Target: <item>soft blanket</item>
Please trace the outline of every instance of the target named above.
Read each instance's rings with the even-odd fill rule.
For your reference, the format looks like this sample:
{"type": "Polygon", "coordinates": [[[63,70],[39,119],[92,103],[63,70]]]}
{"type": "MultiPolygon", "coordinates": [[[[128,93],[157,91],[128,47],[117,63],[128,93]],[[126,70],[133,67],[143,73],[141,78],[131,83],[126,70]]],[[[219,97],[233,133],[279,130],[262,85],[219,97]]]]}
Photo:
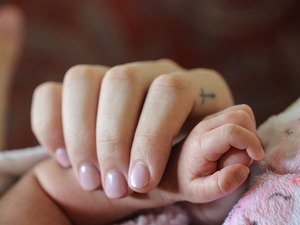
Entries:
{"type": "MultiPolygon", "coordinates": [[[[293,225],[300,224],[300,137],[300,97],[292,106],[280,114],[272,117],[259,127],[258,132],[266,151],[267,158],[256,166],[256,171],[263,171],[258,175],[252,170],[252,180],[250,189],[239,201],[234,207],[225,221],[225,225],[233,224],[244,225],[259,225],[288,224],[293,225]]],[[[19,177],[40,161],[49,157],[48,153],[40,146],[20,150],[0,152],[0,195],[4,193],[15,181],[19,177]]],[[[120,223],[123,225],[182,225],[189,224],[190,220],[186,211],[178,204],[152,210],[145,211],[133,219],[120,223]]]]}
{"type": "Polygon", "coordinates": [[[266,157],[259,165],[262,170],[264,170],[262,174],[254,179],[254,183],[250,189],[238,202],[234,207],[225,222],[225,225],[237,224],[242,225],[300,225],[300,99],[289,108],[278,115],[270,117],[266,122],[259,127],[258,132],[266,153],[266,157]]]}

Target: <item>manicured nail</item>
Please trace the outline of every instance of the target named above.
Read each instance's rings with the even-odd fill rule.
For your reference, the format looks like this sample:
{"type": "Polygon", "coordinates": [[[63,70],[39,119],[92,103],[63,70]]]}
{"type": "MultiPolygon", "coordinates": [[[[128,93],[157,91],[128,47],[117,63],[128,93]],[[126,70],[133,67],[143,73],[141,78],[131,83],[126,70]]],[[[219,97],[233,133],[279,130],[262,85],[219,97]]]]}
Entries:
{"type": "Polygon", "coordinates": [[[71,166],[71,164],[65,148],[58,148],[55,152],[55,157],[57,161],[62,167],[67,168],[71,166]]]}
{"type": "Polygon", "coordinates": [[[150,177],[150,173],[148,167],[145,165],[141,163],[137,163],[133,168],[131,171],[129,182],[129,184],[132,188],[137,189],[141,189],[145,187],[149,184],[150,177]]]}
{"type": "Polygon", "coordinates": [[[79,176],[81,185],[84,190],[90,191],[95,189],[98,188],[101,182],[100,178],[100,174],[98,170],[93,164],[89,163],[83,163],[80,167],[79,176]]]}
{"type": "Polygon", "coordinates": [[[117,171],[111,171],[107,173],[105,183],[105,192],[108,197],[111,198],[115,199],[116,198],[120,198],[124,196],[127,192],[128,188],[127,187],[127,183],[123,175],[117,171]]]}

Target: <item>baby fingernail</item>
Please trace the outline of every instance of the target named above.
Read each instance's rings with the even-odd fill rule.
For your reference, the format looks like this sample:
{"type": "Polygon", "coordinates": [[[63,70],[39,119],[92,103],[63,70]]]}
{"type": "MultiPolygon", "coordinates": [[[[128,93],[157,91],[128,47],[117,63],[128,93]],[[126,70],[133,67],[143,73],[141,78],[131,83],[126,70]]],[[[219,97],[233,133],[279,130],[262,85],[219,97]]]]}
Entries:
{"type": "Polygon", "coordinates": [[[124,196],[127,192],[127,183],[123,175],[117,171],[111,171],[107,173],[105,183],[105,191],[106,195],[110,198],[120,198],[124,196]]]}
{"type": "Polygon", "coordinates": [[[248,175],[250,171],[251,170],[247,167],[244,166],[242,167],[241,168],[237,174],[236,178],[237,178],[238,181],[245,180],[245,179],[248,175]]]}
{"type": "Polygon", "coordinates": [[[265,158],[265,153],[262,147],[261,150],[261,157],[262,159],[265,158]]]}
{"type": "Polygon", "coordinates": [[[65,148],[58,148],[55,152],[55,157],[57,161],[62,167],[67,168],[71,166],[71,164],[65,148]]]}
{"type": "Polygon", "coordinates": [[[150,173],[148,168],[146,165],[139,163],[137,163],[133,168],[130,175],[129,182],[130,186],[135,189],[140,189],[145,187],[148,185],[150,178],[150,173]]]}
{"type": "Polygon", "coordinates": [[[249,162],[248,167],[250,167],[254,162],[255,161],[251,158],[249,162]]]}
{"type": "Polygon", "coordinates": [[[79,176],[81,185],[84,190],[90,191],[95,189],[98,187],[99,187],[101,181],[100,178],[100,174],[98,170],[93,164],[89,163],[83,163],[80,167],[79,176]]]}

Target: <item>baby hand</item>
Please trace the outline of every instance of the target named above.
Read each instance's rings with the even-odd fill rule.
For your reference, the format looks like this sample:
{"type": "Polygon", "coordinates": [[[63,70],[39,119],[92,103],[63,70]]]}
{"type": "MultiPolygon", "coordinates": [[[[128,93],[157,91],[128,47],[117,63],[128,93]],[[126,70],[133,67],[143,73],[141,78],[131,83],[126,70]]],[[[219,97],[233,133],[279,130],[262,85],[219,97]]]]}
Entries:
{"type": "Polygon", "coordinates": [[[207,117],[196,126],[191,132],[181,146],[179,146],[175,154],[176,160],[171,160],[172,165],[169,165],[170,169],[178,175],[176,176],[166,176],[162,183],[162,187],[167,187],[171,185],[176,188],[182,201],[188,201],[194,203],[206,203],[223,197],[231,193],[239,187],[246,179],[249,173],[249,165],[252,160],[260,160],[264,158],[264,153],[257,135],[255,121],[251,108],[245,105],[237,105],[207,117]]]}
{"type": "Polygon", "coordinates": [[[224,80],[214,71],[201,69],[189,70],[184,69],[170,60],[160,60],[154,61],[129,63],[111,68],[100,66],[75,66],[68,71],[62,85],[57,83],[49,83],[43,84],[37,88],[34,94],[32,108],[32,128],[37,138],[63,166],[68,167],[72,164],[76,177],[84,190],[93,190],[99,188],[101,184],[109,198],[119,198],[130,194],[132,190],[143,193],[148,192],[157,186],[160,181],[166,167],[174,139],[184,136],[193,126],[205,116],[225,108],[232,104],[231,94],[224,80]]]}

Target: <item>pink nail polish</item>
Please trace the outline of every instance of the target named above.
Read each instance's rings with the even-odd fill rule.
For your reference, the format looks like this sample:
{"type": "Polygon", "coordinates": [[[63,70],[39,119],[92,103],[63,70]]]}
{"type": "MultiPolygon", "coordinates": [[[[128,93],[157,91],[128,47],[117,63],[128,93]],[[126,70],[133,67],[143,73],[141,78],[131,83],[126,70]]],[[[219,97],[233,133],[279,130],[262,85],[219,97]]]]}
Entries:
{"type": "Polygon", "coordinates": [[[150,173],[148,167],[145,165],[141,163],[137,163],[133,168],[131,171],[130,176],[129,183],[131,188],[132,187],[134,189],[141,189],[145,187],[149,184],[150,177],[150,173]]]}
{"type": "Polygon", "coordinates": [[[55,157],[57,161],[62,167],[67,168],[71,166],[71,164],[65,148],[58,148],[55,152],[55,157]]]}
{"type": "Polygon", "coordinates": [[[115,199],[116,198],[120,198],[124,196],[127,192],[128,188],[127,187],[127,183],[123,175],[117,171],[111,171],[107,173],[105,183],[105,192],[108,197],[111,198],[115,199]]]}
{"type": "Polygon", "coordinates": [[[99,187],[101,182],[100,173],[96,167],[92,164],[87,162],[88,163],[83,163],[80,167],[79,176],[81,185],[83,189],[89,191],[94,190],[99,187]]]}

